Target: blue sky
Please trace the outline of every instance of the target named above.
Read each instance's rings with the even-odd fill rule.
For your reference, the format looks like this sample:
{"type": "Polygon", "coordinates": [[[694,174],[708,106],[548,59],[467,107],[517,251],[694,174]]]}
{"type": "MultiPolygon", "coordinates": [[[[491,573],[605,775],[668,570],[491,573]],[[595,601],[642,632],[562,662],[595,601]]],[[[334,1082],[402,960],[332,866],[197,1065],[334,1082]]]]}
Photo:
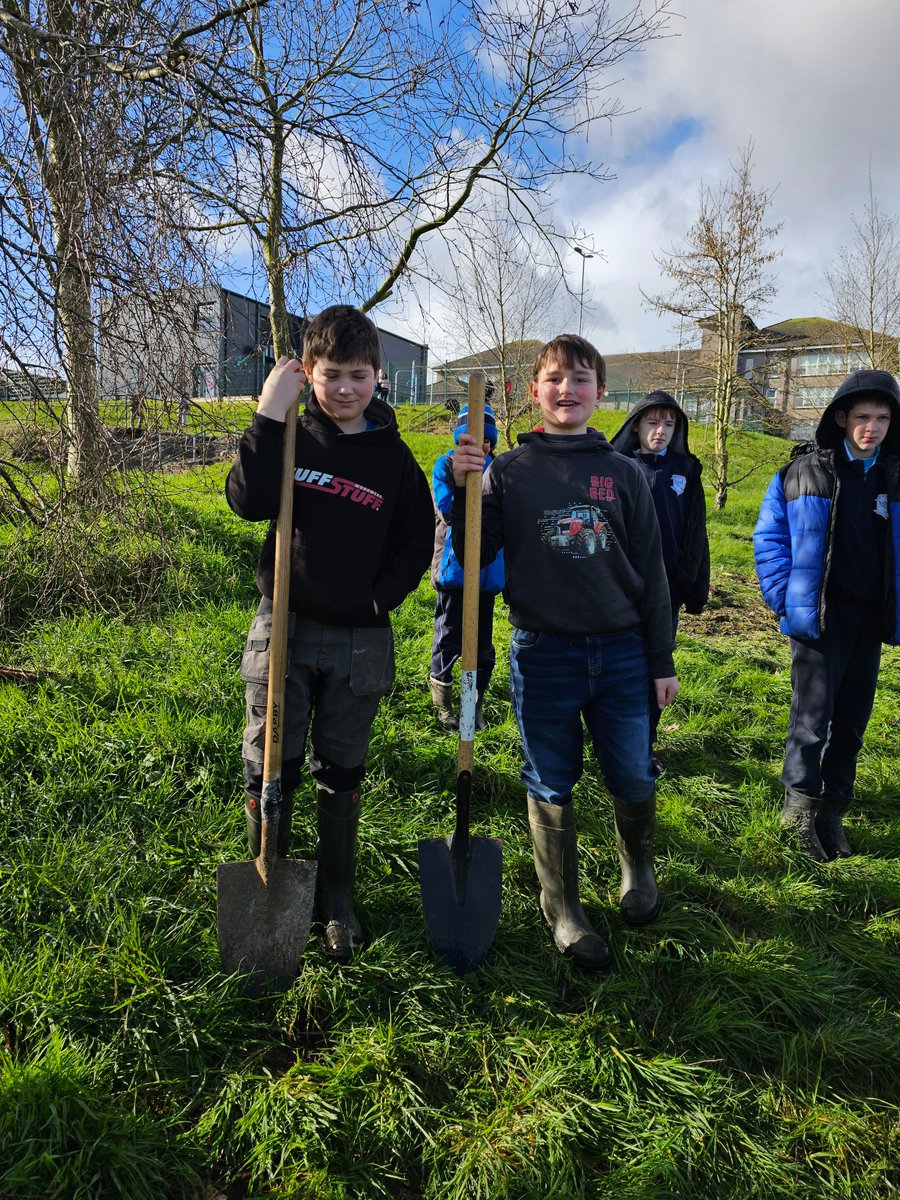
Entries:
{"type": "MultiPolygon", "coordinates": [[[[752,7],[735,0],[678,0],[669,36],[621,64],[617,91],[626,113],[597,128],[587,149],[616,175],[610,183],[564,182],[555,193],[561,226],[577,221],[587,233],[587,245],[603,252],[586,263],[584,332],[609,354],[674,346],[678,336],[670,321],[647,312],[639,290],[658,291],[661,283],[653,255],[680,240],[695,216],[700,181],[715,187],[748,140],[753,138],[756,187],[775,190],[771,223],[784,225],[778,243],[783,252],[775,267],[779,290],[770,312],[759,314],[761,322],[825,313],[825,272],[840,247],[852,238],[851,215],[864,213],[870,164],[880,208],[900,215],[900,9],[893,0],[757,0],[752,7]]],[[[376,316],[402,332],[414,326],[384,310],[376,316]]],[[[581,259],[573,253],[568,266],[573,287],[580,284],[581,259]]]]}

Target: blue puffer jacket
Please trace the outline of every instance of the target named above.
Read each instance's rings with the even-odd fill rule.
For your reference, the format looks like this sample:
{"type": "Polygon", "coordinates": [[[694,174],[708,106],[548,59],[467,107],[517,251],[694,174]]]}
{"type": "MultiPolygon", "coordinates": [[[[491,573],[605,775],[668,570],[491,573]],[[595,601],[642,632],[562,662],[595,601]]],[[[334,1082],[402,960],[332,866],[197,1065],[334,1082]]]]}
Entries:
{"type": "Polygon", "coordinates": [[[856,401],[874,395],[891,406],[892,414],[890,431],[880,449],[879,460],[886,472],[889,528],[886,545],[887,567],[885,572],[882,640],[893,645],[900,643],[900,427],[900,389],[894,377],[883,371],[865,370],[854,373],[840,387],[821,419],[813,442],[795,447],[791,461],[775,475],[764,497],[753,537],[756,569],[765,603],[780,617],[780,631],[794,638],[817,638],[826,625],[826,590],[832,557],[834,517],[841,498],[834,461],[835,452],[843,453],[844,430],[835,421],[835,411],[847,411],[856,401]]]}
{"type": "MultiPolygon", "coordinates": [[[[454,489],[452,469],[452,450],[437,459],[433,469],[432,487],[435,506],[435,544],[431,572],[432,582],[435,588],[461,588],[463,584],[463,569],[456,556],[449,536],[450,518],[454,489]]],[[[493,561],[480,571],[479,590],[485,592],[500,593],[505,585],[505,569],[502,549],[493,561]]],[[[484,470],[486,470],[493,458],[487,455],[484,470]]]]}

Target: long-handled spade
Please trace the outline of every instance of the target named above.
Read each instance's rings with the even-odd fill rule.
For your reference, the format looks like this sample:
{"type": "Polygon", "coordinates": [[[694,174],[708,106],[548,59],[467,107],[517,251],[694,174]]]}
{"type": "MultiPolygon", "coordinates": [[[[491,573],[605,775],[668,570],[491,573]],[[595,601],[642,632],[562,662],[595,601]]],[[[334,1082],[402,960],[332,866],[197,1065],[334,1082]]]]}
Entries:
{"type": "Polygon", "coordinates": [[[279,515],[276,526],[275,556],[261,814],[261,847],[258,859],[217,866],[218,938],[222,968],[227,973],[239,972],[285,982],[295,977],[309,934],[315,893],[316,863],[277,857],[278,831],[282,808],[281,770],[287,645],[291,539],[297,409],[295,404],[286,416],[279,515]]]}
{"type": "MultiPolygon", "coordinates": [[[[460,975],[478,966],[486,956],[495,937],[501,910],[502,882],[502,842],[498,839],[470,836],[469,823],[474,747],[481,525],[481,473],[476,471],[466,474],[466,516],[463,600],[462,679],[459,726],[459,744],[455,831],[448,838],[419,840],[420,884],[426,928],[437,953],[460,975]]],[[[468,431],[481,443],[483,439],[485,380],[482,372],[473,372],[468,383],[468,431]]]]}

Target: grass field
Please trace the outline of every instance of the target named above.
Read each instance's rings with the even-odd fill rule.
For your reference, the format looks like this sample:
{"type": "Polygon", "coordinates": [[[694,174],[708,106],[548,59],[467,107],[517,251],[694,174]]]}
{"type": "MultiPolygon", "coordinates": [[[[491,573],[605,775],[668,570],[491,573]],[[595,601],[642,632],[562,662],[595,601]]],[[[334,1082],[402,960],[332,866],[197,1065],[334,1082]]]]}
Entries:
{"type": "MultiPolygon", "coordinates": [[[[360,837],[358,907],[371,941],[348,970],[326,964],[314,935],[294,987],[249,998],[219,970],[215,930],[215,864],[242,859],[240,653],[256,598],[253,574],[260,530],[234,519],[221,498],[224,467],[167,476],[167,534],[175,562],[140,612],[129,606],[128,576],[152,569],[145,552],[124,541],[111,583],[120,600],[104,615],[57,588],[52,613],[10,604],[0,660],[34,674],[0,683],[0,1196],[24,1200],[166,1200],[182,1197],[440,1200],[679,1200],[760,1198],[886,1200],[900,1187],[900,797],[897,786],[898,650],[888,648],[848,826],[857,856],[819,868],[801,857],[778,830],[778,782],[789,701],[788,650],[754,585],[750,534],[763,489],[788,445],[757,435],[734,435],[735,475],[752,472],[709,519],[714,566],[712,600],[702,617],[683,617],[676,660],[684,691],[663,717],[658,862],[666,906],[652,927],[628,931],[617,918],[618,877],[610,807],[591,762],[577,794],[585,905],[614,948],[614,969],[598,978],[579,973],[557,954],[539,916],[503,650],[486,706],[491,725],[476,741],[475,832],[504,839],[504,901],[500,930],[484,967],[460,980],[433,957],[424,934],[416,869],[417,839],[450,832],[457,745],[433,723],[427,690],[432,594],[425,582],[395,616],[399,677],[376,722],[360,837]]],[[[309,785],[300,792],[295,851],[308,857],[315,845],[309,785]]],[[[0,531],[16,574],[4,593],[28,589],[27,557],[0,531]]],[[[423,466],[447,447],[446,437],[409,436],[423,466]]],[[[694,430],[693,447],[706,458],[712,431],[694,430]]],[[[502,607],[496,623],[498,648],[509,643],[502,607]]]]}

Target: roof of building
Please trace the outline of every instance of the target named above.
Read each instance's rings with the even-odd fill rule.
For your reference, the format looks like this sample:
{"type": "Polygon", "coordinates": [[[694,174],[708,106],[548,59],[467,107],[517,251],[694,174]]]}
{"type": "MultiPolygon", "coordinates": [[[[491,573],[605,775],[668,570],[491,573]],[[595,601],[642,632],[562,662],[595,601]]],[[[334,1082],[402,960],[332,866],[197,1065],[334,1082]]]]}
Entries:
{"type": "MultiPolygon", "coordinates": [[[[860,340],[858,330],[841,322],[822,317],[813,316],[784,320],[760,329],[758,341],[764,345],[819,346],[844,346],[850,344],[858,344],[860,340]]],[[[748,345],[746,349],[753,348],[748,345]]]]}

